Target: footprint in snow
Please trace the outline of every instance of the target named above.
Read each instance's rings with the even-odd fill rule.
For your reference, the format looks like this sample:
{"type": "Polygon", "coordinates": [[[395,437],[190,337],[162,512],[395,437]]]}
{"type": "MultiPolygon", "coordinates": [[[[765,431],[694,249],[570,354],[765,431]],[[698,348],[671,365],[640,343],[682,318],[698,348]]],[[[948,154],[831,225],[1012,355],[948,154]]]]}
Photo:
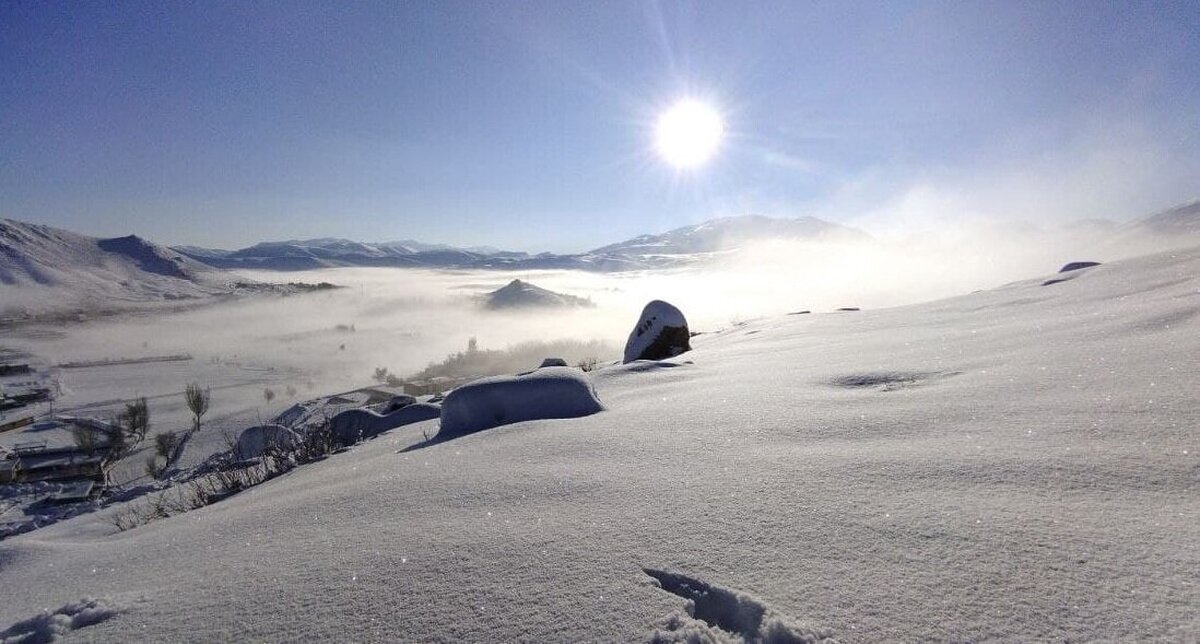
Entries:
{"type": "Polygon", "coordinates": [[[685,612],[674,611],[656,623],[653,630],[647,637],[647,641],[654,644],[689,642],[720,644],[742,643],[751,644],[781,644],[836,643],[830,631],[816,628],[790,621],[756,598],[736,590],[713,584],[681,574],[648,568],[642,568],[657,586],[686,600],[685,612]]]}
{"type": "Polygon", "coordinates": [[[0,643],[43,644],[52,642],[76,630],[100,623],[118,615],[123,610],[101,599],[87,598],[78,602],[69,603],[52,612],[48,611],[16,623],[0,633],[0,643]]]}

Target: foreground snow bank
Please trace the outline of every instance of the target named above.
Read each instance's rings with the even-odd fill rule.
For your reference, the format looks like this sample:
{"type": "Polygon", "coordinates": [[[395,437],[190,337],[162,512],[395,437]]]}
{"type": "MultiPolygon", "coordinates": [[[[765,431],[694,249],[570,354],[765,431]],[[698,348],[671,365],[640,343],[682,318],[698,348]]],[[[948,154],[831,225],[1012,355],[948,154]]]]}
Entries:
{"type": "Polygon", "coordinates": [[[573,418],[593,414],[604,409],[596,395],[593,386],[581,370],[567,367],[547,367],[525,374],[514,376],[499,376],[477,380],[453,390],[446,398],[442,407],[439,438],[445,439],[505,424],[538,419],[573,418]]]}

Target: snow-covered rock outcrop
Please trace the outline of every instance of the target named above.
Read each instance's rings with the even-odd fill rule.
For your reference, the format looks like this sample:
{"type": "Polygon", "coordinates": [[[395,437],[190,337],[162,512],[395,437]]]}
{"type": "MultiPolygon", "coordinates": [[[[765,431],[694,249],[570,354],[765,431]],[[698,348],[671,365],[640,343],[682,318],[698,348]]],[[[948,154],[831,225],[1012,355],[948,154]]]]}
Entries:
{"type": "Polygon", "coordinates": [[[515,376],[497,376],[474,381],[451,391],[443,402],[438,439],[445,439],[506,424],[531,420],[582,417],[604,410],[591,383],[582,371],[567,367],[545,367],[529,373],[515,376]]]}
{"type": "Polygon", "coordinates": [[[624,363],[638,360],[659,360],[676,356],[690,349],[690,335],[686,320],[682,312],[674,306],[661,300],[654,300],[646,305],[628,339],[624,352],[624,363]]]}

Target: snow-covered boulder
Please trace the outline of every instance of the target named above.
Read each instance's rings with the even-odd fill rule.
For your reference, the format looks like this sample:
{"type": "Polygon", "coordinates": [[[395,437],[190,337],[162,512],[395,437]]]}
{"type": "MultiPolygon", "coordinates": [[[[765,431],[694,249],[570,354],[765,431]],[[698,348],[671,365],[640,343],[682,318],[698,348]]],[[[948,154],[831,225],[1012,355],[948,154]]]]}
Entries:
{"type": "Polygon", "coordinates": [[[565,360],[561,358],[545,358],[542,362],[539,368],[556,367],[564,367],[568,366],[565,360]]]}
{"type": "Polygon", "coordinates": [[[387,414],[380,414],[368,409],[354,409],[343,411],[332,418],[330,428],[335,437],[344,445],[351,445],[395,428],[409,424],[439,417],[442,409],[436,405],[425,403],[416,403],[404,406],[387,414]]]}
{"type": "Polygon", "coordinates": [[[506,424],[531,420],[582,417],[601,411],[603,407],[596,395],[591,383],[582,371],[567,367],[547,367],[525,374],[514,376],[498,376],[477,380],[456,388],[447,395],[442,406],[441,425],[438,438],[445,439],[506,424]]]}
{"type": "Polygon", "coordinates": [[[647,304],[627,341],[625,348],[623,361],[627,363],[637,360],[659,360],[676,356],[690,349],[690,335],[686,320],[682,312],[674,306],[661,300],[654,300],[647,304]]]}
{"type": "Polygon", "coordinates": [[[237,443],[238,457],[244,459],[257,458],[261,456],[271,448],[290,449],[299,443],[299,437],[296,433],[284,426],[275,424],[268,424],[248,428],[240,434],[237,443]]]}

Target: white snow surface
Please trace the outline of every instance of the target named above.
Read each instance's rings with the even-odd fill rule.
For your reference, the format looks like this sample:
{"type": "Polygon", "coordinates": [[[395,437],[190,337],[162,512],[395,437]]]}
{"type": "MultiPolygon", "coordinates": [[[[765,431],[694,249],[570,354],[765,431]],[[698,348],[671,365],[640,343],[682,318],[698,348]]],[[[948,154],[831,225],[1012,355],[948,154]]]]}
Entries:
{"type": "Polygon", "coordinates": [[[687,600],[656,585],[642,568],[677,572],[768,605],[777,617],[847,641],[1200,640],[1200,440],[1200,248],[1093,266],[1069,281],[1042,287],[1047,275],[997,289],[904,308],[762,319],[697,337],[687,360],[603,368],[591,375],[607,411],[581,418],[509,424],[411,451],[434,421],[410,425],[205,508],[119,533],[99,515],[85,515],[0,542],[1,629],[85,597],[140,597],[126,611],[75,634],[102,641],[640,641],[673,624],[703,630],[682,616],[687,600]]]}

